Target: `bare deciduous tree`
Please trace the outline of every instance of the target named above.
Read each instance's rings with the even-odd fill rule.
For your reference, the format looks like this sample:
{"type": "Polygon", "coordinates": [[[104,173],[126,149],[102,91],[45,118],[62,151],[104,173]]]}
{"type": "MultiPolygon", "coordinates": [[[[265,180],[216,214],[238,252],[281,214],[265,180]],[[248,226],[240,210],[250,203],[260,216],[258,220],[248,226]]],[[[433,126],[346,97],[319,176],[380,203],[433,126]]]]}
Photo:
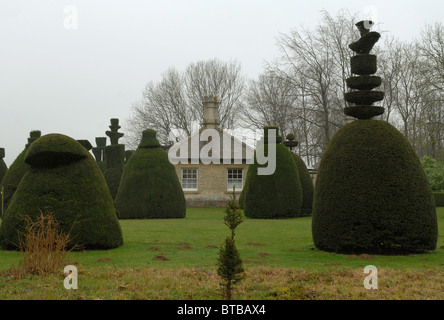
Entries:
{"type": "Polygon", "coordinates": [[[127,133],[124,138],[125,143],[131,148],[137,147],[141,133],[144,129],[149,128],[156,130],[159,141],[163,144],[168,144],[172,141],[184,138],[197,129],[203,118],[202,98],[206,94],[216,94],[221,102],[219,107],[220,127],[232,129],[238,119],[238,114],[242,106],[241,98],[245,80],[241,72],[241,65],[237,62],[223,62],[215,59],[191,63],[182,74],[174,68],[168,69],[162,76],[161,81],[157,83],[149,82],[144,89],[142,99],[132,105],[130,115],[124,125],[127,133]]]}

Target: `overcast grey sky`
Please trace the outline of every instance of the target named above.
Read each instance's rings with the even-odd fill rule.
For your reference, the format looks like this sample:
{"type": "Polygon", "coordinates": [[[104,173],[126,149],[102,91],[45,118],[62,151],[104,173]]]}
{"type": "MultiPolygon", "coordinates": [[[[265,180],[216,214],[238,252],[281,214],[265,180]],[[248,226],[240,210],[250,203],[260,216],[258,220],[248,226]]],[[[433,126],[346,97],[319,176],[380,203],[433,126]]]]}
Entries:
{"type": "Polygon", "coordinates": [[[141,98],[141,92],[148,81],[157,81],[168,67],[173,66],[182,71],[189,63],[205,59],[237,60],[241,63],[246,77],[254,78],[263,71],[264,61],[270,61],[277,57],[276,37],[280,32],[287,33],[293,28],[315,26],[321,18],[320,11],[324,9],[334,16],[340,9],[346,9],[351,13],[358,13],[358,18],[367,18],[370,7],[380,25],[378,30],[406,41],[417,37],[425,23],[441,22],[444,9],[444,0],[407,1],[387,0],[382,1],[260,0],[73,0],[0,0],[0,146],[6,149],[5,163],[9,166],[23,149],[31,130],[41,130],[42,134],[62,133],[77,139],[87,139],[94,145],[96,136],[104,136],[111,118],[119,118],[122,124],[128,116],[131,104],[141,98]],[[63,11],[73,5],[77,11],[77,29],[67,29],[65,25],[74,26],[73,11],[63,11]]]}

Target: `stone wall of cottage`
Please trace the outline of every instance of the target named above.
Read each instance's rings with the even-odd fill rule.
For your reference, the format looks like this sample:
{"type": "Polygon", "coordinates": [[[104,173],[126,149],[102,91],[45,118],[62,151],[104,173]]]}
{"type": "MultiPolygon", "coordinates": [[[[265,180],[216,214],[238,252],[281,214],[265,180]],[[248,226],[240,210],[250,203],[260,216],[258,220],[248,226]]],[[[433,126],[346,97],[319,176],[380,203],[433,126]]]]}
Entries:
{"type": "MultiPolygon", "coordinates": [[[[198,169],[198,187],[197,191],[184,191],[185,197],[187,202],[187,206],[192,207],[224,207],[231,198],[232,190],[229,191],[227,184],[228,169],[234,169],[243,168],[243,185],[245,184],[246,176],[248,168],[248,164],[210,164],[206,165],[201,163],[199,164],[180,164],[180,163],[174,166],[182,186],[182,169],[198,169]]],[[[241,190],[236,190],[236,197],[239,198],[241,190]]]]}

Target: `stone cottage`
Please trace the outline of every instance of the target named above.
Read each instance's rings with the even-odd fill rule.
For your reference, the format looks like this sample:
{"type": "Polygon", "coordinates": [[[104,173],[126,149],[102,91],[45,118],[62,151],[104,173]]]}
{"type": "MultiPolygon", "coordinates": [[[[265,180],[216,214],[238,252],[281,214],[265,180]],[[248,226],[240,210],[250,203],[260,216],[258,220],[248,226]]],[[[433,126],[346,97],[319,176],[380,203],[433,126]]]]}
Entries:
{"type": "Polygon", "coordinates": [[[225,206],[232,195],[234,186],[237,199],[245,183],[248,167],[254,156],[254,149],[219,127],[219,117],[218,110],[220,102],[217,97],[212,95],[203,97],[203,120],[202,127],[186,139],[172,146],[169,150],[169,158],[174,165],[186,198],[187,206],[225,206]]]}

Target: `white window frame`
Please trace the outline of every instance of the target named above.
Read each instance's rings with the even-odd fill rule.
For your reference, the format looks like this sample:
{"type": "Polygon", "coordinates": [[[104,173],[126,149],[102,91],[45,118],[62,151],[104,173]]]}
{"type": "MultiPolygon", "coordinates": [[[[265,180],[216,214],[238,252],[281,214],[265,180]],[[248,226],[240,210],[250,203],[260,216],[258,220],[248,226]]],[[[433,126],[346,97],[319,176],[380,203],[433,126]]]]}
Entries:
{"type": "MultiPolygon", "coordinates": [[[[182,168],[181,171],[181,184],[183,191],[197,191],[198,189],[198,169],[196,168],[182,168]],[[185,178],[184,177],[184,172],[187,171],[192,171],[193,169],[196,173],[196,179],[195,177],[196,183],[196,187],[194,188],[184,188],[183,185],[184,185],[183,183],[185,178]]],[[[191,181],[191,178],[187,178],[185,179],[190,179],[191,181]]]]}
{"type": "MultiPolygon", "coordinates": [[[[228,168],[227,171],[227,177],[226,175],[227,181],[227,190],[228,192],[232,192],[233,190],[233,185],[229,186],[229,182],[230,178],[229,179],[230,170],[240,170],[242,175],[240,179],[241,181],[241,187],[239,190],[236,186],[235,191],[235,192],[239,192],[242,191],[244,185],[243,180],[244,182],[244,169],[242,168],[228,168]]],[[[231,180],[234,180],[232,177],[231,180]]],[[[237,180],[239,179],[238,177],[237,180]]]]}

